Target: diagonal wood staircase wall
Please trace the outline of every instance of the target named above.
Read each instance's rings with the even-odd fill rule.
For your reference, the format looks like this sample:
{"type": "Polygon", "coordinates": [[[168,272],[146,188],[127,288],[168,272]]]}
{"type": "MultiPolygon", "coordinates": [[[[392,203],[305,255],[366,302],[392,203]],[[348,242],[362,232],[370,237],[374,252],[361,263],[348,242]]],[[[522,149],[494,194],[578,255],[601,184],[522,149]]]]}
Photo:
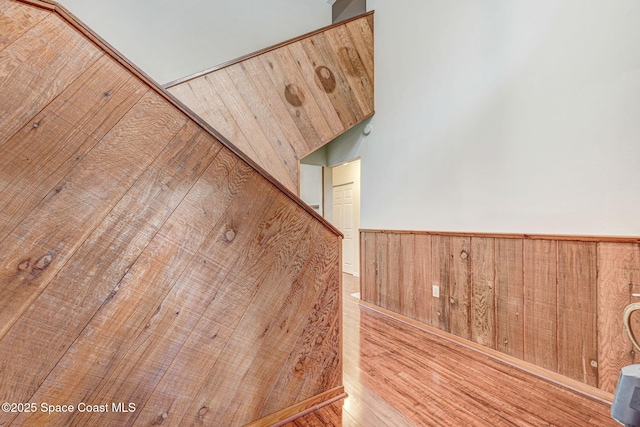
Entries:
{"type": "Polygon", "coordinates": [[[374,114],[373,82],[373,11],[359,17],[353,18],[252,54],[239,59],[168,84],[166,89],[246,153],[280,182],[295,193],[299,194],[299,160],[374,114]]]}
{"type": "MultiPolygon", "coordinates": [[[[340,233],[262,169],[123,58],[54,2],[35,0],[0,0],[0,403],[10,403],[0,413],[0,426],[125,425],[268,425],[316,405],[343,398],[340,315],[340,233]]],[[[305,121],[314,114],[305,110],[305,121]]]]}

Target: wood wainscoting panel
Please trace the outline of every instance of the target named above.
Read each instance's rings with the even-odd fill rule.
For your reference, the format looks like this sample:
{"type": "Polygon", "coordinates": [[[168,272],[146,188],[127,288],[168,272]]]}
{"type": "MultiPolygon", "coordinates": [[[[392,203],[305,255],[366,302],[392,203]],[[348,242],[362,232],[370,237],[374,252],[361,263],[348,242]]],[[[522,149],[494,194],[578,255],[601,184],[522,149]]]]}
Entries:
{"type": "MultiPolygon", "coordinates": [[[[636,363],[640,363],[640,356],[635,350],[625,331],[622,320],[625,307],[631,303],[640,301],[638,297],[632,294],[640,294],[640,245],[636,244],[604,243],[599,243],[597,248],[598,272],[597,294],[598,308],[597,315],[598,323],[597,327],[598,335],[598,387],[609,392],[614,392],[622,367],[636,363]]],[[[637,315],[631,317],[632,327],[637,337],[640,330],[640,320],[637,315]]]]}
{"type": "MultiPolygon", "coordinates": [[[[627,305],[640,300],[640,245],[636,237],[559,236],[446,232],[361,230],[363,273],[361,280],[363,301],[394,312],[530,363],[570,379],[614,393],[622,366],[640,362],[640,355],[636,353],[623,327],[622,314],[627,305]],[[413,241],[413,266],[408,268],[403,243],[413,241]],[[372,298],[374,287],[376,295],[386,295],[392,287],[392,295],[405,295],[399,299],[392,299],[393,309],[388,304],[389,300],[372,298]],[[440,298],[433,297],[433,286],[439,286],[440,298]],[[385,272],[383,276],[376,275],[380,270],[385,272]]],[[[634,314],[631,319],[633,331],[640,332],[640,315],[634,314]]]]}

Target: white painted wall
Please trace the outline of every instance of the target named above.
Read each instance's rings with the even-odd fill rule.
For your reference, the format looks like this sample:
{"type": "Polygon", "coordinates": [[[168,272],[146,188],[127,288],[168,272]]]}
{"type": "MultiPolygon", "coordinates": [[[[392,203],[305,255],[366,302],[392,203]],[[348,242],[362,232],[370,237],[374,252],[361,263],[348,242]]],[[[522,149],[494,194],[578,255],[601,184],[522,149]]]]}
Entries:
{"type": "Polygon", "coordinates": [[[322,0],[213,0],[59,0],[65,7],[154,79],[163,84],[328,25],[331,23],[331,6],[322,0]]]}
{"type": "Polygon", "coordinates": [[[368,9],[375,9],[376,114],[372,121],[373,131],[358,148],[362,158],[362,228],[464,231],[615,235],[640,235],[640,8],[639,0],[406,0],[402,2],[369,0],[368,9]]]}
{"type": "Polygon", "coordinates": [[[312,165],[308,164],[300,164],[300,198],[322,216],[323,214],[323,166],[312,165]]]}

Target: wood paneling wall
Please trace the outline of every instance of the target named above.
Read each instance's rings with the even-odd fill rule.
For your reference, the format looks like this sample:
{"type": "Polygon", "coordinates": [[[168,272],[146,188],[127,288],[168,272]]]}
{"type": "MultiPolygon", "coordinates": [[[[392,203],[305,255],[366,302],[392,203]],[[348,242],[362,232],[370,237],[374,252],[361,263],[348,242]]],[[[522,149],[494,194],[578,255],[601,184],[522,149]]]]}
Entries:
{"type": "MultiPolygon", "coordinates": [[[[615,238],[470,234],[363,230],[361,234],[361,293],[364,301],[430,325],[608,392],[614,391],[622,366],[640,362],[624,330],[621,316],[626,305],[639,299],[632,294],[640,293],[640,241],[635,238],[615,238]],[[433,297],[433,286],[439,286],[439,297],[433,297]]],[[[636,319],[636,328],[640,328],[640,319],[636,319]]]]}
{"type": "Polygon", "coordinates": [[[0,425],[144,425],[159,424],[258,425],[342,394],[340,339],[340,233],[225,140],[216,137],[202,121],[172,102],[172,98],[52,2],[0,0],[0,402],[21,404],[0,412],[0,425]],[[41,403],[74,406],[74,412],[44,413],[41,403]],[[102,405],[102,412],[83,412],[80,404],[102,405]],[[112,404],[123,404],[126,412],[116,412],[112,404]],[[37,405],[26,410],[21,405],[30,402],[37,405]]]}
{"type": "Polygon", "coordinates": [[[299,159],[311,153],[374,113],[373,83],[373,12],[357,18],[337,24],[186,78],[170,83],[166,86],[171,93],[236,145],[294,193],[299,193],[299,159]]]}

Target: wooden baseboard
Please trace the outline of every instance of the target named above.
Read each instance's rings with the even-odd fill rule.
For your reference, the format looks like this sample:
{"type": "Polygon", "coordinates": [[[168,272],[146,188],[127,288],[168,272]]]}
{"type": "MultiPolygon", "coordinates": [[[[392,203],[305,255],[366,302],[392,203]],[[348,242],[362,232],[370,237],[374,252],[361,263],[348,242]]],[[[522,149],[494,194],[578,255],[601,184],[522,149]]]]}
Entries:
{"type": "Polygon", "coordinates": [[[277,412],[245,425],[244,427],[276,427],[281,426],[287,423],[330,404],[348,397],[344,390],[344,386],[340,386],[315,396],[277,412]]]}
{"type": "Polygon", "coordinates": [[[611,404],[613,400],[613,394],[562,375],[514,357],[465,339],[399,314],[360,300],[359,305],[363,308],[374,311],[424,331],[438,336],[446,340],[476,351],[483,353],[492,358],[498,360],[524,372],[537,376],[544,380],[558,385],[596,400],[611,404]]]}

